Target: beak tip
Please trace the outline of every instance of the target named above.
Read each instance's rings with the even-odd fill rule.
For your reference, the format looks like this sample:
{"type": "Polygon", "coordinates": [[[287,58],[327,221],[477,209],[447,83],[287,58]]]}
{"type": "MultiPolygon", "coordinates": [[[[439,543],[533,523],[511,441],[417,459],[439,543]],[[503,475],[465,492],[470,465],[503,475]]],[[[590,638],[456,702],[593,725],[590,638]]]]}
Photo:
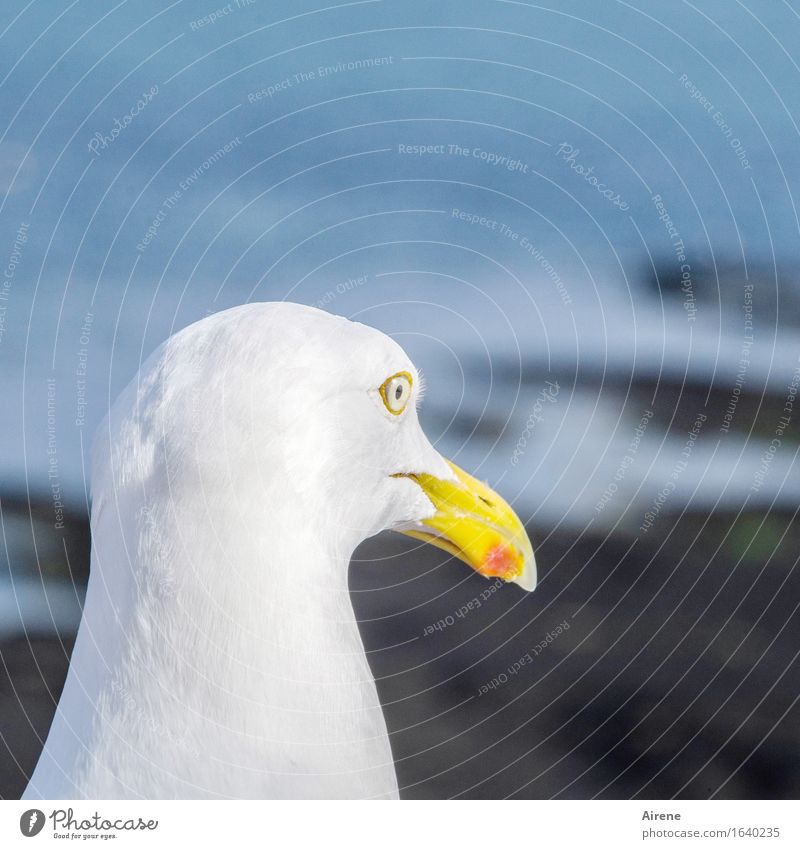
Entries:
{"type": "Polygon", "coordinates": [[[512,582],[527,592],[531,592],[535,590],[538,582],[537,569],[535,560],[532,554],[526,560],[522,570],[519,575],[512,579],[512,582]]]}

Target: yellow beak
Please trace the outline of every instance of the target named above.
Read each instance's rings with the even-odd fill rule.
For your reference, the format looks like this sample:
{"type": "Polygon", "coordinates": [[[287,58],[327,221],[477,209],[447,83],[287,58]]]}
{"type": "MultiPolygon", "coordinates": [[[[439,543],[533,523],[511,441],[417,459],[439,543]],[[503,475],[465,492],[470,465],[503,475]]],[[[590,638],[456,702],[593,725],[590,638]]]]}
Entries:
{"type": "Polygon", "coordinates": [[[490,488],[468,474],[451,462],[447,461],[455,476],[456,480],[445,480],[426,474],[402,475],[416,481],[437,509],[435,514],[409,528],[403,528],[400,532],[436,546],[465,562],[483,576],[515,583],[529,592],[535,588],[537,579],[535,560],[531,543],[521,521],[508,503],[490,488]]]}

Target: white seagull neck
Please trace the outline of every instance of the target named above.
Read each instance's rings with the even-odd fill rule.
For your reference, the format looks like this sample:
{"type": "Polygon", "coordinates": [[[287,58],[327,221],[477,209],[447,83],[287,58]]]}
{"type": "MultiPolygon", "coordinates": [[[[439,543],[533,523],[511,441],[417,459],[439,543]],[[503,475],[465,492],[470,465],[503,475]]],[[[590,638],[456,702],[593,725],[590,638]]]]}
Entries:
{"type": "Polygon", "coordinates": [[[28,790],[28,797],[61,798],[169,797],[352,798],[397,796],[396,778],[385,723],[347,590],[347,568],[352,546],[330,546],[312,526],[298,526],[299,506],[277,498],[272,503],[216,501],[211,515],[207,492],[151,494],[146,500],[130,489],[94,509],[92,567],[83,619],[64,692],[44,752],[28,790]]]}

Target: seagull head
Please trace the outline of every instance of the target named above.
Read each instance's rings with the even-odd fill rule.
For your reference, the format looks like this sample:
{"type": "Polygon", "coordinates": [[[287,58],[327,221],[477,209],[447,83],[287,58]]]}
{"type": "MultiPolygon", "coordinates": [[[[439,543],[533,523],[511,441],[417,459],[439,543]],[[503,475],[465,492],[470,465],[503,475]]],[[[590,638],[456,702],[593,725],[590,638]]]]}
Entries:
{"type": "Polygon", "coordinates": [[[529,591],[536,586],[536,567],[531,544],[519,516],[499,494],[445,458],[431,444],[419,424],[418,409],[423,393],[422,376],[398,343],[374,328],[310,307],[283,303],[250,305],[216,315],[218,326],[202,349],[219,361],[219,350],[229,350],[226,385],[237,373],[248,391],[234,393],[224,386],[217,389],[239,407],[226,410],[225,420],[236,419],[240,432],[225,451],[247,451],[247,468],[263,481],[281,480],[282,492],[271,493],[272,499],[303,503],[315,526],[315,532],[338,538],[340,551],[382,530],[392,529],[438,547],[461,560],[483,576],[512,582],[529,591]]]}
{"type": "MultiPolygon", "coordinates": [[[[152,422],[152,429],[166,435],[166,444],[155,455],[155,462],[167,461],[172,488],[180,485],[204,492],[226,488],[269,511],[270,525],[282,527],[298,546],[324,545],[347,563],[350,553],[363,539],[389,528],[445,550],[485,577],[500,578],[532,591],[536,583],[536,567],[531,544],[520,519],[500,495],[440,455],[424,434],[417,416],[423,390],[421,375],[401,346],[379,330],[311,307],[282,302],[250,304],[218,313],[174,335],[160,355],[158,385],[170,387],[155,406],[163,420],[152,422]]],[[[139,410],[149,380],[139,381],[139,410]]]]}

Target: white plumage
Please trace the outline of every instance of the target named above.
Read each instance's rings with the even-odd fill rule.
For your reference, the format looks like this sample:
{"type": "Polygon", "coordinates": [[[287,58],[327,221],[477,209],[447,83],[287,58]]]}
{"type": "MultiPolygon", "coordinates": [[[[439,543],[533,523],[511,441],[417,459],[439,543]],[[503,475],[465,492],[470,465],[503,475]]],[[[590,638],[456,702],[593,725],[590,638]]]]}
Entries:
{"type": "MultiPolygon", "coordinates": [[[[278,303],[248,305],[217,314],[178,332],[154,353],[112,408],[93,446],[91,573],[83,616],[64,691],[44,750],[24,798],[109,798],[128,797],[391,798],[399,793],[386,726],[349,597],[346,579],[350,557],[359,541],[389,526],[426,532],[424,523],[439,514],[418,476],[458,484],[453,469],[431,446],[419,427],[413,398],[400,416],[388,409],[379,389],[390,375],[407,373],[416,392],[419,375],[400,346],[378,331],[307,307],[278,303]]],[[[525,554],[522,576],[507,575],[530,589],[535,578],[532,555],[525,554]]]]}

